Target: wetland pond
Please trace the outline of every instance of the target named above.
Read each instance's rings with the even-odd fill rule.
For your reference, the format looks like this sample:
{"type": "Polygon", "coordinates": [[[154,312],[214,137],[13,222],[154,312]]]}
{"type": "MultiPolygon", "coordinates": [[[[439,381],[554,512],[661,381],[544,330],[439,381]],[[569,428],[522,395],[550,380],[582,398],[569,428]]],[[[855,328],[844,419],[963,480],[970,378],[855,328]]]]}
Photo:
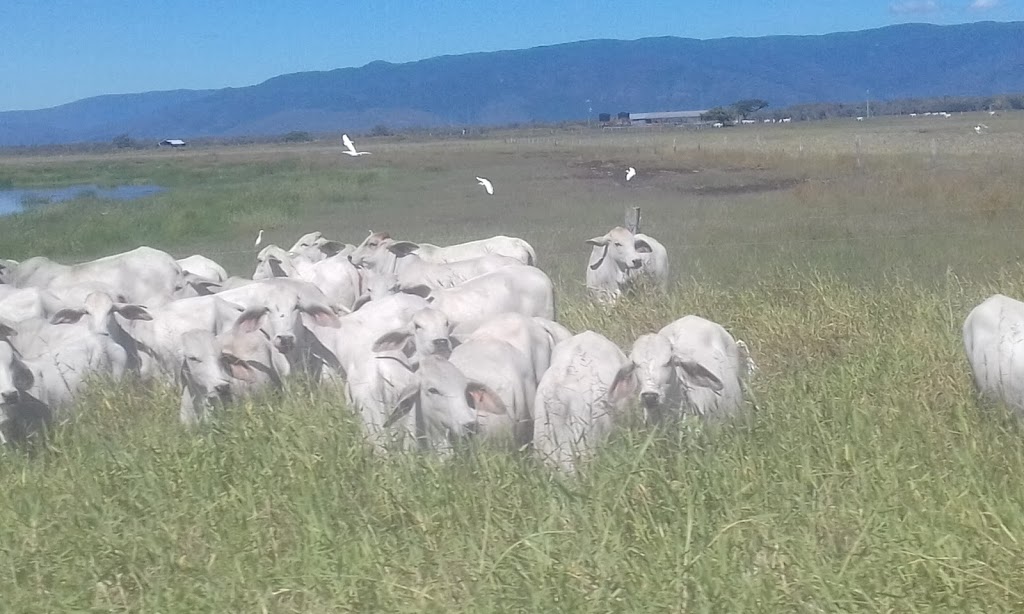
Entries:
{"type": "Polygon", "coordinates": [[[101,187],[96,185],[83,184],[54,188],[20,188],[0,189],[0,216],[4,216],[27,211],[33,208],[72,200],[77,198],[90,197],[99,199],[125,201],[147,197],[165,191],[166,188],[155,185],[122,185],[110,187],[101,187]]]}

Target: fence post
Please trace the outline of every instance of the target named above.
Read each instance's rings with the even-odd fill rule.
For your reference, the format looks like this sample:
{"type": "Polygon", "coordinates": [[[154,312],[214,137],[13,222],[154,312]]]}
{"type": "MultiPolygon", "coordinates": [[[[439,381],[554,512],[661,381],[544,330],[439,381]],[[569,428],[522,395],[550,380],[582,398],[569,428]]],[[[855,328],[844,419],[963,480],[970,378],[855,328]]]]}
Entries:
{"type": "Polygon", "coordinates": [[[641,208],[637,206],[626,208],[625,215],[625,225],[633,234],[640,232],[641,222],[641,208]]]}

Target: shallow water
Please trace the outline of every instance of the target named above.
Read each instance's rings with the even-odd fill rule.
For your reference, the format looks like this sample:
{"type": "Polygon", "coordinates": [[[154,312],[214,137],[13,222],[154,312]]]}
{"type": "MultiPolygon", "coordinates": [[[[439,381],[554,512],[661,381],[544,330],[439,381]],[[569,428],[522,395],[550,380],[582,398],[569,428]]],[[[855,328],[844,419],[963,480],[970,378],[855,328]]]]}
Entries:
{"type": "Polygon", "coordinates": [[[56,188],[10,189],[0,189],[0,216],[8,215],[25,211],[33,207],[63,202],[81,197],[90,196],[101,199],[122,200],[132,200],[145,197],[162,192],[167,188],[155,185],[125,185],[110,187],[83,184],[56,188]]]}

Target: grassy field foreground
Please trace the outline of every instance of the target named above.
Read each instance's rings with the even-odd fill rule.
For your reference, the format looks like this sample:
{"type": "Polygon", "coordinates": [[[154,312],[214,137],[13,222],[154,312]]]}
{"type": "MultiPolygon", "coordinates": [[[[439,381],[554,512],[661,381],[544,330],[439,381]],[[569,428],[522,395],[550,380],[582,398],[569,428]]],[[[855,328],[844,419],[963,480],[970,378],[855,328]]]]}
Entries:
{"type": "Polygon", "coordinates": [[[0,171],[16,185],[33,181],[156,181],[172,189],[148,203],[85,202],[5,220],[0,228],[2,258],[39,253],[72,260],[145,242],[177,253],[214,252],[238,273],[252,268],[251,237],[260,226],[281,244],[314,227],[353,242],[369,228],[441,242],[503,232],[528,238],[560,288],[560,319],[573,330],[595,329],[627,347],[635,337],[689,312],[712,318],[749,343],[761,369],[753,382],[760,408],[747,419],[719,428],[652,431],[636,425],[615,438],[579,481],[558,479],[532,461],[475,449],[447,464],[419,455],[375,459],[362,445],[357,426],[335,392],[302,388],[237,407],[195,435],[178,427],[174,390],[96,389],[46,450],[0,456],[0,593],[4,611],[317,612],[350,611],[699,611],[1018,611],[1024,607],[1024,450],[1017,421],[976,401],[960,345],[960,325],[971,307],[993,291],[1024,297],[1024,271],[1017,261],[1024,178],[1014,171],[1024,154],[1014,149],[1024,126],[1007,118],[990,152],[980,152],[966,135],[969,119],[921,134],[923,124],[800,126],[775,131],[527,138],[460,143],[379,143],[372,160],[340,161],[331,147],[212,151],[74,160],[0,160],[0,171]],[[642,205],[647,229],[670,249],[677,283],[669,297],[638,297],[605,311],[580,300],[586,239],[619,222],[623,205],[642,205]],[[474,189],[475,173],[493,179],[497,194],[488,201],[474,189]],[[617,173],[626,161],[641,171],[637,185],[626,185],[617,173]]]}

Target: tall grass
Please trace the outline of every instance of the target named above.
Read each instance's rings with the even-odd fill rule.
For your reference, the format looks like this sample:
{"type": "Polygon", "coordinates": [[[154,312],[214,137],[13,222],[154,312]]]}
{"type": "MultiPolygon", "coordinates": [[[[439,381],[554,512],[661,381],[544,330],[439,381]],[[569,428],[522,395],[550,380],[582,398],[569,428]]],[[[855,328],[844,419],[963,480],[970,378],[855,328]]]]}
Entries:
{"type": "MultiPolygon", "coordinates": [[[[592,155],[548,146],[532,158],[508,143],[475,144],[423,161],[415,145],[379,153],[369,166],[336,168],[314,152],[301,152],[248,172],[248,162],[221,160],[223,176],[180,159],[181,189],[217,208],[254,204],[253,215],[278,197],[294,204],[273,233],[319,228],[354,242],[368,228],[441,241],[494,232],[521,234],[537,246],[541,265],[558,279],[560,319],[570,328],[599,330],[623,346],[687,312],[715,319],[749,344],[761,370],[752,383],[759,408],[735,423],[705,429],[691,424],[658,432],[636,424],[616,435],[577,481],[554,476],[533,460],[475,448],[446,463],[422,454],[373,457],[337,390],[302,387],[236,406],[193,434],[176,424],[176,392],[125,387],[93,389],[73,421],[56,429],[47,448],[0,456],[0,593],[5,611],[308,611],[707,611],[1019,611],[1024,605],[1021,427],[1001,409],[977,403],[960,345],[960,324],[971,307],[994,291],[1024,297],[1024,272],[1013,256],[1020,181],[1000,164],[946,176],[925,159],[882,155],[803,165],[789,158],[759,163],[757,140],[743,153],[678,152],[661,160],[666,173],[641,173],[637,187],[595,174],[592,155]],[[676,278],[670,295],[635,297],[609,309],[590,306],[580,296],[585,239],[618,222],[623,204],[641,204],[650,233],[668,243],[676,278]],[[472,178],[478,169],[496,182],[493,200],[477,194],[472,178]],[[785,188],[745,192],[737,186],[796,178],[785,188]],[[727,189],[700,193],[701,184],[727,189]]],[[[138,207],[135,240],[148,242],[143,219],[167,219],[170,201],[138,207]]],[[[242,220],[209,240],[250,241],[242,220]]],[[[627,139],[603,159],[628,159],[633,146],[627,139]]],[[[55,220],[33,218],[41,233],[55,220]]],[[[249,254],[234,267],[246,271],[249,254]]]]}

